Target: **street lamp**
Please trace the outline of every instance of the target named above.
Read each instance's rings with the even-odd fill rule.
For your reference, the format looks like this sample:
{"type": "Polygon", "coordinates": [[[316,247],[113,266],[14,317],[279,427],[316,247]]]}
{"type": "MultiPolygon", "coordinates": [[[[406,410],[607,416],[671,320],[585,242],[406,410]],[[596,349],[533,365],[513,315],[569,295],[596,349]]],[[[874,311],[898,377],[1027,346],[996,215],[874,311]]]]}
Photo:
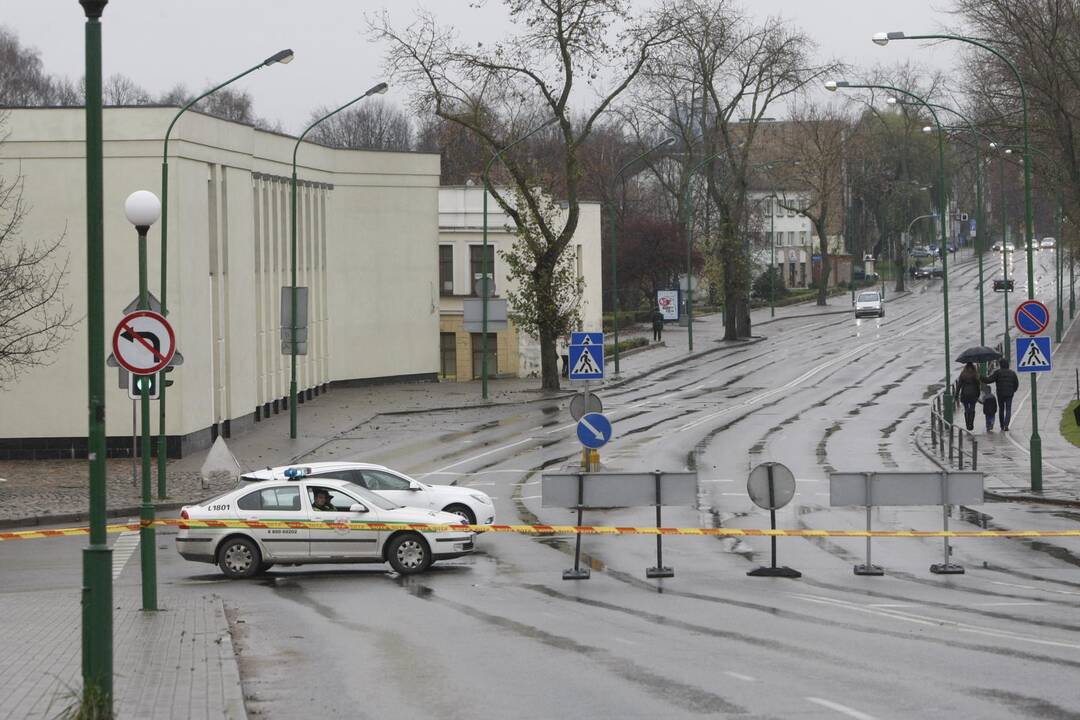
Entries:
{"type": "MultiPolygon", "coordinates": [[[[1034,270],[1032,243],[1034,232],[1031,160],[1026,86],[1014,62],[1003,53],[987,43],[970,37],[945,34],[906,35],[903,31],[877,32],[872,38],[874,43],[883,46],[894,40],[949,40],[970,44],[992,53],[1008,66],[1018,83],[1021,98],[1023,131],[1025,206],[1025,224],[1027,248],[1028,299],[1035,299],[1034,270]]],[[[1041,440],[1038,429],[1037,373],[1030,373],[1032,431],[1029,444],[1032,491],[1042,492],[1042,463],[1041,440]]]]}
{"type": "Polygon", "coordinates": [[[828,90],[834,92],[838,89],[880,89],[908,97],[926,107],[932,116],[938,131],[939,161],[939,205],[942,218],[942,226],[941,230],[942,248],[941,256],[942,262],[943,290],[945,385],[943,400],[945,419],[951,424],[953,419],[953,405],[951,381],[951,365],[949,329],[948,280],[948,269],[947,254],[944,249],[948,242],[946,225],[944,221],[946,202],[944,162],[944,144],[941,124],[933,107],[920,97],[912,93],[892,86],[877,84],[855,84],[844,81],[827,81],[824,86],[828,90]]]}
{"type": "Polygon", "coordinates": [[[321,117],[306,127],[297,139],[294,147],[292,159],[291,190],[290,266],[291,271],[290,312],[290,349],[291,371],[289,407],[290,413],[290,439],[297,439],[297,352],[298,348],[297,333],[297,239],[296,235],[297,225],[296,215],[297,173],[296,169],[298,149],[305,136],[318,124],[356,103],[374,94],[384,94],[388,88],[387,82],[380,82],[361,95],[321,117]]]}
{"type": "Polygon", "coordinates": [[[100,20],[108,0],[80,0],[86,19],[84,27],[85,67],[86,233],[87,309],[88,431],[87,442],[89,485],[89,545],[83,550],[82,628],[82,710],[105,717],[112,717],[113,671],[113,637],[111,551],[107,543],[106,514],[107,490],[106,486],[105,381],[104,273],[101,24],[100,20]]]}
{"type": "Polygon", "coordinates": [[[1008,284],[1010,263],[1008,252],[1006,211],[1007,213],[1007,195],[1005,189],[1005,155],[1009,155],[1013,152],[1011,148],[1004,148],[995,142],[989,142],[990,150],[1002,150],[1002,155],[999,156],[999,182],[1001,194],[1002,255],[1003,271],[1004,329],[1002,352],[1005,359],[1009,360],[1011,353],[1011,343],[1009,331],[1010,320],[1008,298],[1008,284]]]}
{"type": "MultiPolygon", "coordinates": [[[[954,114],[966,123],[974,141],[976,169],[976,250],[978,264],[979,311],[980,323],[980,344],[985,346],[985,317],[983,253],[985,249],[980,229],[985,232],[983,213],[983,195],[981,145],[978,137],[980,134],[971,120],[963,114],[951,108],[933,103],[926,103],[928,106],[954,114]]],[[[893,105],[906,105],[910,104],[891,96],[886,102],[893,105]]],[[[932,132],[934,128],[924,127],[922,132],[932,132]]]]}
{"type": "MultiPolygon", "coordinates": [[[[554,117],[531,131],[500,149],[496,151],[486,165],[483,174],[483,234],[481,260],[482,318],[482,338],[481,342],[482,356],[481,364],[482,372],[482,399],[488,399],[488,299],[490,294],[488,282],[487,254],[488,242],[488,197],[490,186],[489,173],[494,162],[501,157],[503,153],[559,120],[559,118],[554,117]]],[[[492,276],[495,268],[492,268],[492,276]]]]}
{"type": "MultiPolygon", "coordinates": [[[[168,211],[168,142],[172,130],[181,116],[196,103],[222,88],[260,68],[276,64],[288,64],[295,58],[292,49],[283,49],[258,64],[213,87],[187,103],[174,116],[165,133],[162,156],[161,194],[160,289],[160,298],[161,314],[167,315],[167,251],[168,211]]],[[[159,405],[159,427],[157,468],[158,472],[158,494],[160,500],[166,498],[166,471],[167,449],[166,418],[166,372],[163,368],[158,379],[159,405]]]]}
{"type": "MultiPolygon", "coordinates": [[[[617,234],[616,229],[616,217],[614,197],[615,193],[615,187],[624,172],[639,160],[659,149],[675,143],[675,137],[668,137],[663,141],[640,154],[619,168],[613,177],[612,191],[613,201],[610,205],[612,288],[613,300],[614,359],[615,375],[619,374],[620,370],[619,361],[620,357],[618,335],[618,312],[619,308],[618,301],[616,247],[617,234]]],[[[690,281],[688,276],[688,287],[690,281]]]]}
{"type": "MultiPolygon", "coordinates": [[[[140,507],[140,546],[142,597],[142,610],[157,610],[156,595],[156,549],[154,521],[155,513],[151,492],[150,413],[149,383],[140,383],[142,486],[142,501],[140,507]]],[[[135,228],[138,236],[139,282],[139,294],[138,309],[150,310],[147,285],[147,236],[149,229],[161,216],[162,204],[152,192],[141,190],[133,193],[126,199],[124,207],[127,219],[135,228]]],[[[130,381],[136,382],[134,374],[130,381]]],[[[164,373],[159,384],[163,384],[164,373]]]]}

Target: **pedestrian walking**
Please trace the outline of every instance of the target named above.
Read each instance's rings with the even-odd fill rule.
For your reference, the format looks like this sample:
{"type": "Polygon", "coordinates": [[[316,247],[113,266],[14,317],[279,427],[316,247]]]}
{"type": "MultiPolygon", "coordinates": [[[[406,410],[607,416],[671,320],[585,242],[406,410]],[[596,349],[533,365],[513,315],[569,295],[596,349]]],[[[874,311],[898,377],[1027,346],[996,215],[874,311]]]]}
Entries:
{"type": "Polygon", "coordinates": [[[1000,427],[1002,431],[1009,431],[1013,397],[1019,387],[1019,380],[1017,374],[1009,368],[1009,363],[1007,359],[1001,359],[999,363],[999,368],[985,377],[979,378],[983,382],[995,385],[997,396],[997,401],[1000,427]]]}
{"type": "Polygon", "coordinates": [[[987,432],[992,432],[995,418],[998,408],[998,404],[989,384],[983,382],[982,387],[982,392],[979,401],[982,406],[987,432]]]}
{"type": "Polygon", "coordinates": [[[658,306],[655,306],[652,315],[653,342],[658,342],[661,340],[664,321],[664,316],[661,312],[658,306]]]}
{"type": "Polygon", "coordinates": [[[955,401],[963,404],[966,429],[970,431],[974,430],[975,407],[980,397],[980,379],[977,371],[973,363],[966,363],[955,384],[955,401]]]}

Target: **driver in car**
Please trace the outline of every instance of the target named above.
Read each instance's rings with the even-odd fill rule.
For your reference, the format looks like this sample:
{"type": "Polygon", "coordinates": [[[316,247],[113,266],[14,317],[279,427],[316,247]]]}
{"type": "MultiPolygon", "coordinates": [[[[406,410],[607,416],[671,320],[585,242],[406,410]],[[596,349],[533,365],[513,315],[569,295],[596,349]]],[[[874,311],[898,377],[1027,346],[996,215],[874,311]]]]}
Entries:
{"type": "Polygon", "coordinates": [[[328,490],[320,487],[314,489],[314,499],[312,503],[313,510],[328,512],[333,512],[337,509],[331,504],[328,490]]]}

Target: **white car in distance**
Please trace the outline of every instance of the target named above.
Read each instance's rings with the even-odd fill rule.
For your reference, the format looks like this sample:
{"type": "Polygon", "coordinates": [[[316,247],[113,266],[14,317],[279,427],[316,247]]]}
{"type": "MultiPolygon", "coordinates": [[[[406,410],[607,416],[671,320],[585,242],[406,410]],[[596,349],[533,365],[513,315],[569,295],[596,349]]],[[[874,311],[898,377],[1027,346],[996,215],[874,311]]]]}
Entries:
{"type": "Polygon", "coordinates": [[[493,502],[487,494],[479,490],[453,485],[437,485],[420,482],[408,476],[381,465],[351,462],[316,462],[293,466],[281,466],[247,473],[240,478],[245,482],[284,479],[290,475],[316,480],[322,478],[333,478],[347,480],[371,491],[399,505],[454,513],[470,524],[494,524],[495,512],[493,502]]]}
{"type": "Polygon", "coordinates": [[[866,316],[880,317],[884,317],[884,309],[880,294],[875,291],[865,291],[859,293],[856,298],[855,305],[855,317],[858,318],[866,316]]]}
{"type": "Polygon", "coordinates": [[[419,531],[406,526],[413,524],[459,525],[462,518],[453,514],[400,506],[348,481],[329,478],[310,480],[298,477],[243,484],[233,490],[200,503],[181,508],[181,524],[176,539],[177,550],[186,560],[216,564],[228,578],[251,578],[277,564],[296,565],[319,563],[389,563],[396,572],[406,575],[422,572],[436,561],[460,557],[473,552],[475,533],[467,530],[419,531]],[[183,524],[187,521],[249,521],[267,525],[247,527],[203,527],[183,524]],[[365,529],[363,522],[402,524],[400,529],[365,529]],[[316,497],[325,492],[327,505],[317,505],[316,497]],[[309,527],[310,522],[332,523],[330,527],[309,527]]]}

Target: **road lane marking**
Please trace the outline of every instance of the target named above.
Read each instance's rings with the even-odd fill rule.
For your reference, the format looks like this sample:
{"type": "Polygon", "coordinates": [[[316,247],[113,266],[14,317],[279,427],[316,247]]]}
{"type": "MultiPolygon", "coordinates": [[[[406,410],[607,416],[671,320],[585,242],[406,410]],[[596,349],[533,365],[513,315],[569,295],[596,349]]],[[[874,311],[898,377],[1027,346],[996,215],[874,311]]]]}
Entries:
{"type": "Polygon", "coordinates": [[[1016,640],[1042,645],[1080,650],[1080,644],[1048,640],[1021,633],[1000,629],[991,628],[895,610],[881,610],[855,603],[827,597],[789,593],[794,597],[812,602],[834,606],[928,626],[950,627],[958,631],[998,638],[1016,640]]]}
{"type": "Polygon", "coordinates": [[[868,714],[829,700],[821,698],[807,696],[806,699],[811,702],[827,708],[857,720],[877,720],[874,716],[868,714]]]}
{"type": "MultiPolygon", "coordinates": [[[[140,537],[140,531],[128,531],[121,533],[113,545],[112,550],[112,578],[114,581],[119,577],[131,556],[139,545],[140,537]]],[[[130,523],[135,519],[129,519],[130,523]]]]}
{"type": "Polygon", "coordinates": [[[993,584],[1016,588],[1032,590],[1040,592],[1068,595],[1080,595],[1080,592],[1069,591],[1025,585],[996,581],[989,581],[993,584]]]}
{"type": "Polygon", "coordinates": [[[748,682],[754,682],[757,680],[754,677],[731,671],[723,671],[725,675],[727,675],[733,678],[748,682]]]}
{"type": "Polygon", "coordinates": [[[440,474],[444,471],[482,458],[531,441],[531,436],[513,443],[510,443],[470,457],[450,464],[431,472],[418,476],[422,478],[432,475],[440,474]]]}

